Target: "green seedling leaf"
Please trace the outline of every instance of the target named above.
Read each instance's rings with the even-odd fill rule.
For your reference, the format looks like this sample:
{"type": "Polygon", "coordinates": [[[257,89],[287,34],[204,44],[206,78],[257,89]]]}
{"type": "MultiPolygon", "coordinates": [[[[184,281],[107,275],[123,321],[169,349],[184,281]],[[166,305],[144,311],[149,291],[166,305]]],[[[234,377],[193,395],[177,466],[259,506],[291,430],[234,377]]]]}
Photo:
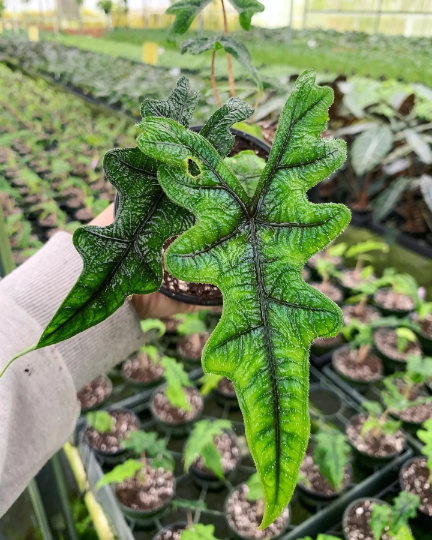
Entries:
{"type": "Polygon", "coordinates": [[[199,133],[208,140],[215,148],[221,157],[226,157],[231,151],[235,142],[235,138],[230,129],[233,125],[249,118],[253,113],[253,108],[239,98],[230,98],[225,105],[224,105],[213,114],[199,133]]]}
{"type": "Polygon", "coordinates": [[[174,498],[173,505],[174,509],[181,508],[189,509],[194,510],[205,510],[207,507],[204,501],[198,500],[190,500],[180,499],[176,498],[175,500],[174,498]]]}
{"type": "Polygon", "coordinates": [[[231,422],[227,420],[201,420],[195,424],[191,434],[186,443],[183,454],[185,471],[187,472],[194,461],[201,456],[204,460],[206,466],[216,474],[219,478],[223,479],[224,477],[221,461],[221,458],[214,441],[215,437],[220,435],[226,430],[231,429],[231,422]]]}
{"type": "Polygon", "coordinates": [[[193,524],[191,528],[187,528],[181,533],[180,540],[218,540],[214,535],[214,525],[193,524]]]}
{"type": "Polygon", "coordinates": [[[264,493],[261,482],[257,473],[251,475],[247,483],[248,489],[247,500],[252,501],[256,501],[260,500],[264,498],[264,493]]]}
{"type": "Polygon", "coordinates": [[[259,180],[266,164],[265,160],[257,156],[253,150],[247,150],[242,152],[231,158],[226,158],[225,161],[239,180],[246,193],[249,197],[253,197],[255,193],[259,180]]]}
{"type": "Polygon", "coordinates": [[[417,517],[417,510],[420,503],[420,497],[416,494],[405,491],[401,491],[394,501],[392,508],[392,518],[391,533],[398,533],[402,527],[408,527],[408,520],[417,517]]]}
{"type": "Polygon", "coordinates": [[[345,253],[346,258],[354,258],[360,255],[374,251],[380,251],[386,254],[389,250],[389,246],[385,243],[372,240],[367,240],[367,241],[359,243],[355,245],[349,247],[345,253]]]}
{"type": "Polygon", "coordinates": [[[157,363],[159,356],[159,352],[157,347],[153,345],[144,345],[140,350],[140,352],[144,352],[152,361],[155,365],[157,363]]]}
{"type": "Polygon", "coordinates": [[[423,424],[421,429],[417,431],[417,436],[424,444],[424,445],[421,451],[423,455],[427,456],[427,465],[430,473],[430,477],[432,480],[432,419],[427,419],[423,424]]]}
{"type": "Polygon", "coordinates": [[[200,391],[203,396],[205,396],[209,395],[211,391],[217,388],[219,382],[222,380],[223,376],[214,374],[204,374],[204,376],[199,380],[202,384],[200,391]]]}
{"type": "Polygon", "coordinates": [[[257,0],[230,0],[230,2],[239,13],[239,22],[243,29],[249,31],[251,27],[251,20],[254,14],[265,11],[265,6],[257,0]]]}
{"type": "Polygon", "coordinates": [[[156,469],[161,468],[167,471],[173,472],[175,467],[175,463],[173,458],[169,458],[161,456],[156,456],[158,457],[153,458],[151,464],[152,468],[156,469]]]}
{"type": "Polygon", "coordinates": [[[382,397],[383,401],[387,408],[389,408],[395,412],[399,412],[404,410],[410,406],[410,402],[407,397],[404,396],[396,385],[391,378],[386,378],[383,382],[386,390],[382,391],[382,397]]]}
{"type": "Polygon", "coordinates": [[[205,323],[200,316],[200,314],[186,314],[182,316],[182,322],[178,324],[177,328],[177,332],[181,335],[188,335],[196,333],[202,333],[208,331],[205,323]]]}
{"type": "Polygon", "coordinates": [[[339,243],[331,246],[326,250],[329,256],[334,257],[341,257],[346,251],[348,246],[345,242],[341,242],[339,243]]]}
{"type": "Polygon", "coordinates": [[[152,465],[156,467],[155,463],[155,459],[158,458],[170,463],[170,470],[172,470],[174,460],[171,454],[167,448],[165,440],[158,439],[158,434],[154,432],[150,432],[148,433],[142,430],[135,431],[132,431],[122,443],[122,447],[132,451],[139,455],[144,453],[153,459],[152,465]]]}
{"type": "Polygon", "coordinates": [[[167,164],[158,171],[159,182],[170,198],[196,214],[197,224],[173,242],[166,252],[165,259],[169,271],[178,278],[189,281],[215,284],[222,290],[224,301],[222,318],[205,347],[202,361],[204,371],[226,376],[233,381],[245,421],[247,438],[264,489],[266,504],[261,528],[267,527],[282,513],[292,495],[309,436],[308,391],[308,354],[311,341],[317,337],[336,336],[343,323],[342,313],[336,305],[302,280],[302,268],[307,260],[337,237],[350,220],[350,213],[343,205],[331,204],[314,205],[307,200],[306,192],[344,163],[346,153],[344,141],[323,139],[319,136],[325,127],[333,94],[330,88],[316,86],[313,72],[305,72],[299,78],[282,114],[271,153],[253,198],[248,197],[239,180],[205,139],[168,119],[150,118],[142,123],[143,132],[136,141],[144,153],[167,164]],[[195,161],[201,172],[197,177],[188,173],[188,160],[195,161]]]}
{"type": "Polygon", "coordinates": [[[109,472],[105,474],[100,478],[95,487],[96,492],[105,485],[116,483],[116,484],[120,483],[129,478],[134,477],[137,472],[141,471],[143,467],[143,463],[139,461],[133,459],[129,459],[123,463],[116,466],[109,472]]]}
{"type": "Polygon", "coordinates": [[[378,418],[372,415],[367,418],[362,427],[361,434],[362,436],[372,431],[372,432],[379,431],[380,434],[382,430],[382,428],[381,424],[378,418]]]}
{"type": "Polygon", "coordinates": [[[381,424],[382,430],[385,435],[391,435],[397,432],[400,428],[402,424],[400,421],[387,419],[384,423],[381,424]]]}
{"type": "Polygon", "coordinates": [[[349,463],[350,449],[346,435],[336,430],[329,430],[322,429],[316,434],[313,455],[314,463],[319,466],[319,470],[327,480],[331,486],[340,491],[342,487],[346,465],[349,463]]]}
{"type": "Polygon", "coordinates": [[[375,503],[372,510],[371,522],[370,525],[375,539],[380,540],[383,533],[388,526],[389,528],[391,517],[391,511],[390,507],[386,504],[382,504],[382,505],[375,503]]]}
{"type": "Polygon", "coordinates": [[[409,379],[416,384],[422,383],[429,379],[432,379],[432,358],[427,357],[423,358],[420,356],[414,355],[410,355],[407,359],[407,368],[406,373],[409,379]]]}
{"type": "Polygon", "coordinates": [[[262,85],[257,69],[253,65],[248,49],[241,43],[228,36],[222,35],[215,37],[206,37],[189,39],[181,45],[181,53],[183,54],[187,52],[193,55],[197,55],[209,50],[216,50],[224,49],[226,53],[231,54],[247,71],[250,77],[260,89],[262,85]]]}
{"type": "Polygon", "coordinates": [[[404,352],[407,348],[410,343],[416,343],[417,338],[413,331],[408,328],[404,327],[400,327],[395,330],[397,337],[397,347],[400,352],[404,352]]]}
{"type": "Polygon", "coordinates": [[[96,412],[91,412],[87,414],[87,421],[89,425],[97,431],[101,433],[105,433],[110,431],[114,424],[115,420],[108,412],[104,411],[94,411],[96,412]]]}
{"type": "Polygon", "coordinates": [[[169,39],[173,39],[175,35],[186,33],[195,18],[212,0],[179,0],[173,4],[166,10],[166,14],[175,15],[175,19],[169,31],[169,39]]]}
{"type": "Polygon", "coordinates": [[[237,129],[250,134],[258,138],[259,139],[263,140],[263,136],[261,128],[261,126],[257,124],[255,124],[244,122],[239,122],[235,124],[233,124],[233,128],[237,129]]]}
{"type": "Polygon", "coordinates": [[[387,126],[375,126],[357,136],[351,148],[351,162],[355,173],[359,176],[375,168],[390,151],[393,144],[393,135],[391,129],[387,126]]]}
{"type": "Polygon", "coordinates": [[[167,386],[165,392],[169,401],[173,406],[181,408],[187,411],[191,411],[192,410],[187,398],[186,392],[184,391],[184,387],[192,386],[187,374],[184,369],[183,365],[178,362],[174,359],[166,356],[161,358],[161,364],[164,370],[164,376],[167,382],[167,386]]]}
{"type": "Polygon", "coordinates": [[[159,331],[158,332],[158,337],[160,337],[164,335],[166,331],[166,325],[159,319],[155,319],[149,318],[144,320],[140,323],[142,331],[145,333],[155,330],[159,331]]]}
{"type": "Polygon", "coordinates": [[[383,413],[383,409],[380,403],[378,402],[366,400],[362,402],[361,407],[374,415],[379,415],[383,413]]]}

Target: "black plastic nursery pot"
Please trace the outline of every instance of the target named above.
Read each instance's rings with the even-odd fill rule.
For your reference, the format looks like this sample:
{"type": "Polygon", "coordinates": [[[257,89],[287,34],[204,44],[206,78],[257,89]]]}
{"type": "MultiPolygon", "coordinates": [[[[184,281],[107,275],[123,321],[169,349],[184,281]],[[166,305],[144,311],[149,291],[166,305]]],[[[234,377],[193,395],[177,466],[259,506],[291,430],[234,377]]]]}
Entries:
{"type": "MultiPolygon", "coordinates": [[[[408,491],[407,487],[409,487],[405,484],[403,476],[406,470],[413,464],[421,460],[425,460],[428,458],[424,457],[414,457],[406,461],[401,468],[399,474],[399,484],[402,491],[408,491]]],[[[421,504],[418,509],[419,515],[428,528],[432,531],[432,514],[426,513],[421,504]]],[[[414,491],[409,491],[411,493],[417,493],[414,491]]]]}
{"type": "Polygon", "coordinates": [[[372,497],[364,497],[355,500],[344,510],[342,521],[342,525],[343,533],[345,540],[354,540],[349,537],[346,531],[347,525],[347,519],[350,512],[353,507],[360,503],[364,503],[364,502],[368,501],[382,505],[390,506],[386,502],[376,498],[372,497]]]}
{"type": "Polygon", "coordinates": [[[341,378],[348,383],[352,387],[361,392],[365,392],[370,385],[381,382],[384,378],[384,373],[379,374],[376,378],[366,381],[364,379],[354,378],[350,377],[339,370],[336,363],[336,359],[338,355],[343,351],[349,349],[350,345],[348,344],[335,350],[332,355],[332,365],[333,369],[337,374],[341,378]]]}
{"type": "Polygon", "coordinates": [[[339,395],[330,389],[324,388],[318,383],[311,383],[309,393],[310,412],[311,418],[322,419],[325,421],[329,421],[339,414],[342,408],[342,401],[339,395]]]}
{"type": "Polygon", "coordinates": [[[162,540],[164,533],[171,531],[183,530],[187,528],[187,523],[185,522],[178,522],[171,524],[161,529],[153,538],[153,540],[162,540]]]}
{"type": "MultiPolygon", "coordinates": [[[[389,317],[394,316],[399,318],[403,318],[408,316],[413,310],[395,309],[386,308],[376,300],[377,295],[380,291],[377,291],[374,295],[373,302],[374,300],[374,305],[378,308],[384,317],[389,317]]],[[[384,288],[380,290],[383,291],[388,291],[392,289],[388,288],[384,288]]]]}
{"type": "MultiPolygon", "coordinates": [[[[193,418],[184,422],[175,424],[165,421],[157,416],[152,405],[157,394],[167,386],[165,384],[157,387],[152,394],[150,401],[150,410],[153,418],[157,426],[163,431],[167,433],[171,433],[172,436],[180,438],[188,435],[190,432],[194,423],[198,421],[201,417],[204,406],[204,400],[202,399],[200,408],[197,412],[193,418]]],[[[196,389],[195,387],[190,387],[196,389]]]]}
{"type": "Polygon", "coordinates": [[[431,356],[432,354],[432,337],[430,337],[423,332],[421,330],[420,332],[416,332],[416,334],[423,350],[425,354],[431,356]]]}
{"type": "MultiPolygon", "coordinates": [[[[165,295],[178,301],[185,303],[197,305],[215,306],[219,306],[223,304],[221,293],[215,296],[217,297],[206,300],[201,299],[196,294],[192,294],[185,292],[175,292],[170,289],[164,279],[161,285],[160,292],[165,295]]],[[[240,150],[253,149],[261,157],[267,159],[271,149],[269,145],[260,139],[250,134],[237,129],[231,128],[231,133],[235,136],[236,140],[242,148],[240,150]]],[[[114,216],[116,215],[119,203],[119,198],[117,193],[116,193],[114,205],[114,216]]],[[[195,126],[190,129],[195,132],[199,132],[202,128],[202,126],[195,126]]]]}
{"type": "MultiPolygon", "coordinates": [[[[381,348],[378,347],[376,343],[375,334],[381,330],[388,329],[386,328],[380,328],[375,331],[374,336],[374,349],[376,353],[381,359],[383,362],[386,372],[392,373],[395,372],[401,372],[406,370],[407,365],[407,361],[394,358],[383,352],[381,348]]],[[[389,328],[388,330],[393,330],[389,328]]]]}
{"type": "Polygon", "coordinates": [[[113,388],[113,385],[111,379],[107,376],[105,375],[100,378],[103,378],[109,388],[109,392],[105,398],[101,401],[98,402],[94,405],[90,407],[86,407],[82,406],[81,409],[81,414],[84,414],[90,412],[95,411],[104,407],[109,400],[111,396],[113,388]]]}
{"type": "Polygon", "coordinates": [[[353,473],[353,469],[351,464],[348,465],[349,473],[349,480],[346,486],[339,491],[331,494],[326,494],[320,493],[308,487],[300,482],[297,483],[297,489],[301,500],[305,507],[311,509],[322,508],[341,496],[343,494],[350,488],[350,484],[352,480],[353,473]]]}
{"type": "Polygon", "coordinates": [[[161,384],[164,378],[163,373],[159,376],[155,378],[148,381],[140,381],[132,377],[127,376],[124,372],[123,366],[125,362],[133,358],[133,354],[132,357],[128,358],[123,364],[120,371],[121,376],[125,383],[135,388],[139,391],[140,390],[144,390],[153,388],[161,384]]]}

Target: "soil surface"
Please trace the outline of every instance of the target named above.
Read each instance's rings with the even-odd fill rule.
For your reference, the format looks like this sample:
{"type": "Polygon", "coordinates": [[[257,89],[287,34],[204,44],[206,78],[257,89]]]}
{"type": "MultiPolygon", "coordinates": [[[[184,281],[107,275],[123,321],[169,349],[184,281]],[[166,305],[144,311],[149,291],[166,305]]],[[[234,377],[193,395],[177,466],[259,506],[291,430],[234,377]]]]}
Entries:
{"type": "Polygon", "coordinates": [[[112,384],[108,378],[104,376],[100,376],[82,388],[77,394],[78,399],[82,408],[87,410],[97,406],[108,398],[112,391],[112,384]]]}
{"type": "Polygon", "coordinates": [[[341,281],[344,287],[351,289],[356,288],[360,283],[365,282],[372,282],[376,280],[376,276],[372,275],[366,279],[362,279],[361,277],[357,275],[354,269],[350,270],[342,270],[342,276],[341,281]]]}
{"type": "MultiPolygon", "coordinates": [[[[171,296],[184,295],[196,298],[198,302],[204,304],[209,302],[212,303],[222,303],[222,292],[215,286],[208,284],[192,283],[183,281],[172,276],[165,267],[164,258],[162,258],[163,264],[163,285],[171,296]]],[[[163,255],[170,244],[174,241],[175,237],[173,237],[166,242],[163,247],[163,255]]]]}
{"type": "Polygon", "coordinates": [[[183,319],[179,317],[178,318],[173,316],[172,317],[162,318],[161,321],[165,324],[166,328],[166,334],[176,334],[178,326],[183,322],[183,319]]]}
{"type": "Polygon", "coordinates": [[[373,457],[387,457],[402,452],[403,448],[404,448],[405,438],[403,434],[399,429],[395,434],[386,435],[382,434],[378,437],[373,436],[372,429],[363,435],[361,433],[363,425],[368,416],[363,414],[353,417],[347,428],[346,433],[354,447],[363,453],[373,457]]]}
{"type": "Polygon", "coordinates": [[[175,425],[186,423],[194,418],[202,408],[203,404],[203,400],[199,391],[194,388],[184,388],[187,395],[187,400],[191,407],[192,411],[187,411],[174,406],[169,402],[164,389],[159,390],[156,394],[151,406],[152,411],[157,418],[165,422],[175,425]]]}
{"type": "Polygon", "coordinates": [[[422,321],[420,321],[420,324],[423,334],[432,339],[432,314],[422,321]]]}
{"type": "Polygon", "coordinates": [[[343,313],[345,326],[349,324],[354,317],[362,323],[368,323],[381,317],[380,311],[376,308],[372,306],[368,305],[363,306],[361,313],[358,312],[358,304],[349,304],[342,307],[343,313]]]}
{"type": "Polygon", "coordinates": [[[409,343],[406,350],[404,352],[400,352],[397,347],[397,335],[394,329],[380,328],[374,334],[375,345],[379,351],[389,358],[400,361],[407,361],[407,358],[412,354],[420,356],[421,354],[421,349],[417,343],[409,343]]]}
{"type": "MultiPolygon", "coordinates": [[[[225,476],[234,470],[241,457],[240,449],[236,438],[231,434],[225,431],[222,435],[214,437],[214,441],[220,455],[222,468],[225,476]]],[[[210,475],[214,475],[213,471],[207,468],[202,457],[198,457],[193,463],[193,466],[200,470],[202,472],[210,475]]]]}
{"type": "Polygon", "coordinates": [[[402,472],[401,476],[404,489],[409,492],[420,496],[420,510],[432,518],[432,489],[430,476],[430,472],[427,466],[427,462],[426,458],[420,457],[410,463],[402,472]]]}
{"type": "Polygon", "coordinates": [[[342,334],[338,334],[337,336],[328,338],[317,338],[312,342],[313,346],[318,347],[332,349],[342,345],[343,341],[343,337],[342,334]]]}
{"type": "Polygon", "coordinates": [[[133,358],[129,359],[122,364],[122,373],[127,378],[139,382],[145,383],[154,381],[161,378],[163,374],[163,369],[158,360],[155,364],[153,361],[145,352],[140,352],[133,358]]]}
{"type": "Polygon", "coordinates": [[[236,396],[234,385],[231,380],[227,379],[229,378],[224,377],[218,382],[217,387],[218,391],[227,396],[233,397],[236,396]]]}
{"type": "Polygon", "coordinates": [[[122,450],[121,441],[125,440],[131,431],[135,431],[139,429],[139,422],[136,416],[125,411],[109,411],[110,415],[115,419],[110,431],[105,433],[100,433],[90,426],[87,427],[84,433],[84,440],[93,448],[106,453],[115,454],[122,450]]]}
{"type": "Polygon", "coordinates": [[[180,540],[182,532],[184,531],[184,528],[175,528],[175,529],[163,532],[156,536],[154,540],[180,540]]]}
{"type": "Polygon", "coordinates": [[[120,502],[124,505],[132,509],[145,511],[156,510],[165,504],[174,494],[174,478],[172,472],[164,470],[163,468],[153,469],[147,464],[143,470],[145,481],[137,473],[133,478],[129,478],[116,486],[116,494],[120,502]]]}
{"type": "Polygon", "coordinates": [[[341,266],[343,262],[343,261],[342,257],[333,257],[325,254],[325,252],[319,252],[312,256],[308,261],[308,265],[312,268],[316,269],[317,268],[317,264],[320,259],[325,259],[331,262],[332,263],[336,266],[341,266]]]}
{"type": "Polygon", "coordinates": [[[201,359],[203,349],[210,336],[209,332],[204,332],[200,333],[193,333],[182,338],[178,345],[178,353],[184,358],[194,360],[199,362],[201,359]]]}
{"type": "MultiPolygon", "coordinates": [[[[432,402],[416,405],[397,413],[391,413],[406,422],[416,423],[421,424],[428,419],[432,417],[432,402]]],[[[420,388],[415,388],[408,397],[410,402],[422,397],[427,397],[425,390],[420,388]]],[[[402,392],[406,386],[406,383],[400,379],[394,379],[394,381],[397,386],[402,392]]]]}
{"type": "Polygon", "coordinates": [[[343,299],[343,293],[341,289],[330,283],[326,283],[325,287],[323,283],[310,283],[310,285],[321,292],[329,298],[336,303],[341,303],[343,299]]]}
{"type": "Polygon", "coordinates": [[[377,291],[375,295],[375,302],[386,309],[393,310],[407,311],[411,311],[415,308],[413,299],[406,294],[397,293],[390,289],[383,289],[377,291]]]}
{"type": "Polygon", "coordinates": [[[361,363],[358,359],[359,353],[358,349],[353,350],[348,347],[346,347],[337,352],[334,357],[334,363],[337,369],[344,375],[354,380],[369,382],[380,380],[383,375],[383,367],[380,358],[370,352],[361,363]]]}
{"type": "MultiPolygon", "coordinates": [[[[347,535],[349,540],[375,540],[372,530],[370,525],[373,507],[375,503],[370,501],[362,501],[352,507],[346,518],[346,525],[345,532],[347,535]]],[[[379,540],[393,540],[388,534],[384,533],[379,540]]]]}
{"type": "Polygon", "coordinates": [[[289,511],[287,507],[282,514],[274,523],[264,530],[257,530],[262,519],[262,515],[257,516],[258,504],[256,501],[247,501],[247,494],[249,489],[246,485],[242,485],[232,493],[227,502],[226,511],[226,515],[229,525],[239,534],[247,538],[259,540],[268,539],[280,535],[286,526],[289,516],[289,511]]]}
{"type": "MultiPolygon", "coordinates": [[[[310,483],[310,485],[301,484],[307,489],[320,495],[331,496],[341,492],[339,491],[329,484],[329,483],[319,470],[319,466],[314,463],[312,449],[308,449],[300,468],[300,473],[306,477],[310,483]]],[[[344,477],[342,486],[342,490],[347,486],[350,481],[351,475],[350,473],[351,469],[349,465],[346,465],[344,472],[344,477]]]]}

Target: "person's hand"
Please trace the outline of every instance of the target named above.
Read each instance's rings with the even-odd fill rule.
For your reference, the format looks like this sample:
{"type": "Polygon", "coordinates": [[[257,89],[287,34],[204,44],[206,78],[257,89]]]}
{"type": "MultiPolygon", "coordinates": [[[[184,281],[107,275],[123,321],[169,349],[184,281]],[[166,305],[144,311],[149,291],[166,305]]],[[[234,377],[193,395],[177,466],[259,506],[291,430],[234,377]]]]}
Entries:
{"type": "MultiPolygon", "coordinates": [[[[178,313],[190,313],[206,308],[190,304],[183,303],[172,299],[158,292],[145,295],[135,295],[131,298],[131,302],[137,313],[141,319],[150,318],[163,318],[171,316],[178,313]]],[[[110,204],[106,209],[90,222],[90,225],[102,226],[106,226],[112,223],[114,219],[114,205],[110,204]]]]}

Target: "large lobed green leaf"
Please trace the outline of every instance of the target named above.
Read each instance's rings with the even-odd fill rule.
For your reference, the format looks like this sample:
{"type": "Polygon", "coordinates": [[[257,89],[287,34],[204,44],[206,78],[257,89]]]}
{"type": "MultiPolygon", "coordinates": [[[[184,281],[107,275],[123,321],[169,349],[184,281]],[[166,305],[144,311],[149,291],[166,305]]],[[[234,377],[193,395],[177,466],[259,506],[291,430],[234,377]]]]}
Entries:
{"type": "Polygon", "coordinates": [[[232,4],[239,14],[239,21],[241,25],[244,30],[250,30],[251,26],[251,20],[254,14],[264,11],[265,7],[262,3],[257,0],[230,0],[231,4],[232,4]]]}
{"type": "Polygon", "coordinates": [[[196,215],[196,224],[173,243],[166,252],[166,264],[171,273],[184,280],[215,284],[222,290],[224,301],[223,316],[203,351],[204,371],[226,376],[233,381],[244,417],[248,442],[264,489],[265,512],[261,528],[266,527],[278,517],[291,499],[309,436],[308,391],[308,357],[310,344],[317,336],[335,336],[344,322],[337,305],[302,280],[302,268],[310,257],[337,237],[350,220],[350,212],[342,205],[309,203],[306,196],[307,191],[338,168],[345,161],[346,153],[344,141],[320,139],[320,134],[325,128],[333,95],[330,88],[316,86],[314,74],[306,71],[299,79],[284,108],[272,150],[253,197],[249,197],[232,171],[205,139],[168,119],[150,118],[144,120],[137,144],[144,153],[167,164],[158,169],[159,182],[170,198],[196,215]],[[188,175],[188,163],[192,159],[202,172],[196,176],[188,175]]]}

